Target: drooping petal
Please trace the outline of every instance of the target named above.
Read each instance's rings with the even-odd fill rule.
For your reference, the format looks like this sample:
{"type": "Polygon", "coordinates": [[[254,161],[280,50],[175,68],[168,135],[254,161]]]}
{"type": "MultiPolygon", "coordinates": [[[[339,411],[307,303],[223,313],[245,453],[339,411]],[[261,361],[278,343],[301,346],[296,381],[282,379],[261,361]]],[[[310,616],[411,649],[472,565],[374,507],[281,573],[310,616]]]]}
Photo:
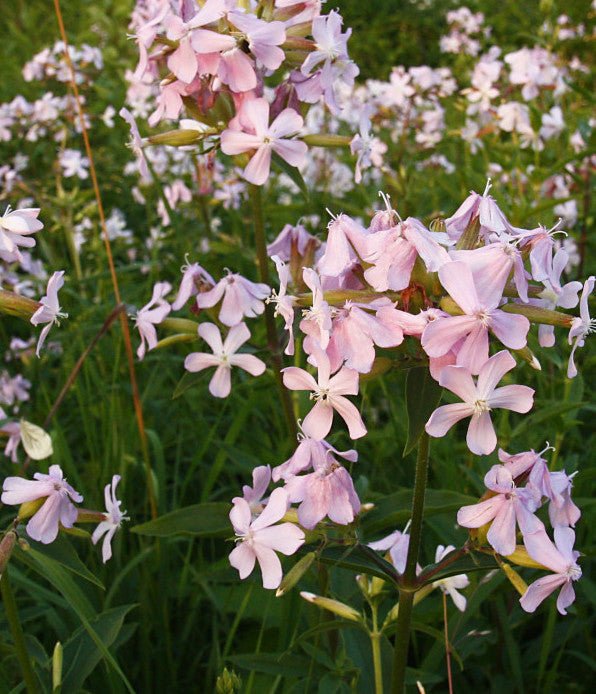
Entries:
{"type": "Polygon", "coordinates": [[[231,565],[239,571],[240,579],[244,579],[251,574],[254,568],[256,557],[253,548],[243,541],[233,549],[229,556],[229,561],[231,565]]]}
{"type": "Polygon", "coordinates": [[[231,391],[231,369],[229,365],[220,363],[213,375],[209,384],[209,391],[214,397],[223,398],[227,397],[231,391]]]}
{"type": "Polygon", "coordinates": [[[511,554],[515,551],[516,543],[516,518],[514,505],[511,499],[509,500],[505,499],[495,517],[487,534],[487,538],[494,550],[503,556],[507,556],[511,554]]]}
{"type": "Polygon", "coordinates": [[[459,341],[470,333],[478,323],[478,319],[474,316],[462,315],[464,316],[451,316],[438,318],[428,323],[424,329],[421,340],[422,347],[429,356],[434,357],[439,357],[445,354],[459,341]]]}
{"type": "Polygon", "coordinates": [[[493,424],[489,412],[485,411],[478,415],[474,414],[471,419],[467,433],[466,441],[470,450],[477,455],[489,455],[495,448],[497,443],[497,439],[493,424]]]}
{"type": "Polygon", "coordinates": [[[280,560],[274,551],[265,546],[258,544],[254,544],[254,551],[262,573],[262,577],[263,587],[267,589],[276,589],[281,582],[282,576],[282,569],[280,560]]]}
{"type": "Polygon", "coordinates": [[[546,576],[541,578],[531,584],[528,589],[520,599],[520,604],[525,611],[530,613],[534,612],[539,605],[553,592],[566,581],[566,577],[557,574],[546,576]]]}
{"type": "Polygon", "coordinates": [[[348,427],[350,438],[356,439],[366,435],[367,431],[360,414],[358,410],[354,404],[346,398],[342,396],[334,396],[331,402],[332,406],[344,420],[348,427]]]}
{"type": "Polygon", "coordinates": [[[462,507],[458,512],[457,517],[457,521],[460,526],[468,528],[478,528],[488,523],[493,520],[505,502],[503,495],[497,495],[479,503],[462,507]]]}

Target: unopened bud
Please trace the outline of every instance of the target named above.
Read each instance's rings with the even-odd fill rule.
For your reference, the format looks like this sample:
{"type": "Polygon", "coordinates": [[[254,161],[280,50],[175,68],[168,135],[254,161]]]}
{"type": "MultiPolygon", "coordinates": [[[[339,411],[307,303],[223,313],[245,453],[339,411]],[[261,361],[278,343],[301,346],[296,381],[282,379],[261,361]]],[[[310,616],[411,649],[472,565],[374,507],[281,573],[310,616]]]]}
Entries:
{"type": "Polygon", "coordinates": [[[29,321],[32,315],[42,306],[37,302],[24,296],[18,295],[12,292],[0,289],[0,313],[15,316],[29,321]]]}
{"type": "Polygon", "coordinates": [[[293,588],[307,571],[308,571],[314,560],[315,556],[315,552],[309,552],[297,562],[283,578],[276,592],[276,597],[281,597],[293,588]]]}
{"type": "Polygon", "coordinates": [[[456,245],[456,250],[467,250],[475,248],[478,242],[479,238],[480,224],[479,217],[475,216],[470,222],[459,239],[456,245]]]}
{"type": "Polygon", "coordinates": [[[351,621],[362,622],[362,616],[357,610],[339,601],[319,596],[309,592],[303,591],[300,594],[304,599],[316,605],[321,608],[329,611],[351,621]]]}
{"type": "Polygon", "coordinates": [[[41,507],[45,502],[48,497],[42,497],[42,498],[27,502],[25,502],[20,506],[18,515],[16,519],[20,522],[34,515],[41,507]]]}
{"type": "Polygon", "coordinates": [[[169,331],[177,333],[183,333],[197,336],[197,333],[199,325],[198,323],[188,319],[178,318],[167,318],[160,323],[160,328],[169,331]]]}
{"type": "Polygon", "coordinates": [[[52,692],[60,690],[62,683],[63,659],[63,649],[62,644],[58,641],[55,646],[52,658],[52,692]]]}
{"type": "Polygon", "coordinates": [[[564,313],[543,308],[536,306],[513,303],[509,303],[499,308],[506,312],[525,316],[533,323],[557,326],[569,329],[573,321],[573,316],[564,313]]]}
{"type": "Polygon", "coordinates": [[[516,350],[512,350],[514,353],[516,355],[527,363],[532,368],[540,372],[542,369],[540,362],[529,348],[530,347],[525,346],[524,348],[516,350]]]}
{"type": "Polygon", "coordinates": [[[4,536],[0,542],[0,577],[2,576],[12,554],[18,536],[14,530],[9,530],[4,536]]]}
{"type": "Polygon", "coordinates": [[[329,147],[349,147],[352,137],[325,133],[313,134],[305,135],[302,139],[308,146],[329,147]]]}
{"type": "Polygon", "coordinates": [[[210,128],[208,130],[202,131],[194,129],[183,129],[173,130],[151,136],[147,138],[147,142],[152,145],[186,146],[195,144],[210,135],[218,132],[216,129],[210,128]]]}
{"type": "Polygon", "coordinates": [[[223,672],[217,679],[215,689],[216,694],[235,694],[241,690],[242,685],[242,681],[234,671],[230,671],[226,668],[224,668],[223,672]]]}

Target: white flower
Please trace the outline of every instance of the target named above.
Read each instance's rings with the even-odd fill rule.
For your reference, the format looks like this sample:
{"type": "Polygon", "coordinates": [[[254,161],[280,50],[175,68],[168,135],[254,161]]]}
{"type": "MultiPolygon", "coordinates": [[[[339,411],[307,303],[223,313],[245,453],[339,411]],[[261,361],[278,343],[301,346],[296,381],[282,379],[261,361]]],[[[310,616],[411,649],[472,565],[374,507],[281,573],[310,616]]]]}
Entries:
{"type": "Polygon", "coordinates": [[[59,320],[63,318],[67,318],[68,314],[62,312],[58,300],[58,292],[62,287],[64,283],[64,271],[59,271],[53,273],[48,282],[46,293],[40,300],[41,306],[33,315],[30,320],[33,325],[46,324],[42,330],[36,348],[36,354],[39,358],[40,351],[51,328],[55,324],[59,325],[59,320]]]}
{"type": "Polygon", "coordinates": [[[111,484],[107,484],[104,490],[106,510],[105,519],[99,523],[92,535],[92,542],[96,545],[103,535],[102,552],[102,559],[105,564],[112,556],[111,541],[115,533],[121,526],[122,522],[130,519],[125,515],[127,511],[121,511],[120,506],[122,502],[116,498],[116,488],[121,478],[120,475],[114,475],[111,484]]]}
{"type": "MultiPolygon", "coordinates": [[[[467,600],[458,590],[465,588],[469,585],[469,580],[466,574],[461,574],[443,579],[434,582],[432,587],[439,587],[445,593],[450,595],[456,607],[461,611],[465,611],[467,600]]],[[[447,555],[456,549],[453,545],[445,546],[439,545],[436,550],[435,563],[439,562],[447,555]]]]}

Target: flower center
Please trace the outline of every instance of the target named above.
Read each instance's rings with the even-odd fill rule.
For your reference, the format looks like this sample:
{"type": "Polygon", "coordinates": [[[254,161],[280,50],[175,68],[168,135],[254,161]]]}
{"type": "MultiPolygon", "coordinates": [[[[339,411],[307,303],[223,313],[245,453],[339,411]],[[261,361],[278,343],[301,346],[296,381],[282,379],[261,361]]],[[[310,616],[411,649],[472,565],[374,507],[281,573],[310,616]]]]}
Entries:
{"type": "Polygon", "coordinates": [[[330,397],[329,388],[320,388],[319,390],[314,392],[310,394],[310,399],[317,400],[315,401],[329,402],[330,397]]]}
{"type": "Polygon", "coordinates": [[[577,564],[573,564],[568,567],[566,574],[570,580],[575,581],[580,579],[582,575],[582,570],[577,564]]]}
{"type": "Polygon", "coordinates": [[[491,409],[487,401],[482,399],[474,401],[474,415],[480,415],[485,412],[490,412],[491,409]]]}
{"type": "Polygon", "coordinates": [[[488,328],[490,325],[490,313],[485,311],[480,311],[475,314],[475,318],[481,322],[483,326],[488,328]]]}

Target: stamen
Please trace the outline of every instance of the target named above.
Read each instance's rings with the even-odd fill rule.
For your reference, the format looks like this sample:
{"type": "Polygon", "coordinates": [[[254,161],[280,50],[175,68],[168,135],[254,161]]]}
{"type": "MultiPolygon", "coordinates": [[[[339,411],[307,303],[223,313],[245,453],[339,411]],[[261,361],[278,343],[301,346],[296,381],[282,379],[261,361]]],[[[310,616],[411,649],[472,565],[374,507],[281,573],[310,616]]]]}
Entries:
{"type": "Polygon", "coordinates": [[[488,193],[492,186],[492,182],[490,176],[489,178],[488,176],[487,181],[483,194],[483,197],[485,197],[488,193]]]}

